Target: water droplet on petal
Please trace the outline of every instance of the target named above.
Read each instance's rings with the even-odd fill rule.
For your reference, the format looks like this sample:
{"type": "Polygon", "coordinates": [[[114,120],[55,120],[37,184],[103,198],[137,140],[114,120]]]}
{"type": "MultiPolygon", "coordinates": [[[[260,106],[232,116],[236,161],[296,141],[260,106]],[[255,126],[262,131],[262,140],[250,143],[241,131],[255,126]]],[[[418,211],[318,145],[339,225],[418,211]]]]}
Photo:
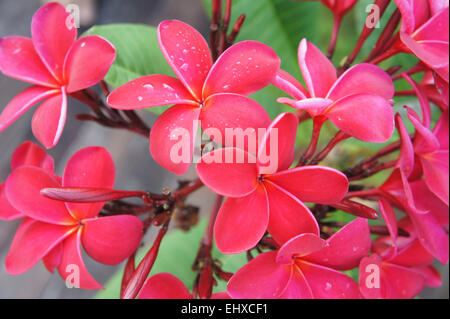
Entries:
{"type": "Polygon", "coordinates": [[[187,71],[188,67],[189,67],[187,63],[184,63],[180,68],[185,71],[187,71]]]}

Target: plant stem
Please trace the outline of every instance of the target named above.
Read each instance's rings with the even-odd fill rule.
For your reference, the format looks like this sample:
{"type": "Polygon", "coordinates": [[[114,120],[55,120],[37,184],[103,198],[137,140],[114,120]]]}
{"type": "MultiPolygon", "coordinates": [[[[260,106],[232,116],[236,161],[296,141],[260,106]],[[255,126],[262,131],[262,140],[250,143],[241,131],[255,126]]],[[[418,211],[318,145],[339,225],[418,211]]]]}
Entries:
{"type": "Polygon", "coordinates": [[[334,148],[334,147],[342,141],[351,137],[351,136],[340,130],[336,134],[326,147],[313,158],[309,164],[310,165],[315,165],[322,161],[334,148]]]}
{"type": "Polygon", "coordinates": [[[310,143],[307,149],[303,155],[301,157],[298,162],[297,167],[305,165],[314,154],[316,150],[318,141],[320,136],[321,129],[323,125],[327,118],[320,116],[313,118],[313,129],[310,143]]]}
{"type": "Polygon", "coordinates": [[[342,16],[340,15],[336,15],[335,13],[334,18],[332,33],[327,53],[328,58],[331,60],[334,54],[338,36],[342,20],[342,16]]]}
{"type": "MultiPolygon", "coordinates": [[[[352,63],[353,63],[360,51],[362,47],[370,35],[371,35],[375,28],[372,25],[370,28],[366,22],[357,43],[354,48],[353,50],[347,58],[345,63],[344,64],[344,69],[348,69],[352,63]]],[[[390,0],[375,0],[374,2],[374,6],[378,7],[380,11],[380,15],[379,17],[381,20],[381,18],[384,14],[390,2],[390,0]]]]}

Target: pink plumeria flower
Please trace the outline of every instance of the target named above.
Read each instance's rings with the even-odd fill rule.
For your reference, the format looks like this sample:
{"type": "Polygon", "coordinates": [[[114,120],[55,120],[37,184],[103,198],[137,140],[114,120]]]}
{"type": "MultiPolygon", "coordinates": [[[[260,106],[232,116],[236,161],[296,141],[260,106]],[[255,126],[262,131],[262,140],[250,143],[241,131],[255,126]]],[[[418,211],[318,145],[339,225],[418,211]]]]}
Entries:
{"type": "MultiPolygon", "coordinates": [[[[193,157],[194,138],[198,128],[197,120],[201,120],[201,128],[205,130],[210,127],[218,129],[224,137],[226,129],[266,128],[270,123],[270,119],[266,111],[257,103],[246,96],[267,86],[275,75],[280,65],[280,60],[271,48],[261,43],[253,41],[243,41],[232,46],[223,53],[214,64],[207,43],[198,31],[183,22],[172,20],[162,22],[158,27],[158,41],[163,54],[178,78],[162,75],[150,75],[141,77],[125,84],[111,93],[108,98],[108,104],[113,108],[126,110],[174,104],[159,117],[153,126],[150,135],[150,151],[154,159],[163,167],[176,174],[184,174],[190,166],[190,160],[178,163],[170,156],[175,144],[179,143],[178,138],[173,136],[175,131],[182,129],[189,133],[188,139],[189,159],[193,157]]],[[[212,139],[221,144],[223,140],[216,137],[212,139]]]]}
{"type": "Polygon", "coordinates": [[[214,232],[217,247],[224,253],[239,253],[254,247],[263,236],[267,229],[278,243],[282,243],[295,236],[302,233],[308,233],[319,234],[319,228],[316,220],[309,209],[303,202],[328,203],[340,202],[348,190],[348,181],[345,175],[334,169],[318,166],[306,166],[288,169],[294,160],[294,149],[298,123],[298,117],[291,113],[283,113],[278,116],[269,127],[260,144],[257,158],[241,149],[233,148],[224,148],[216,150],[204,155],[197,167],[197,172],[199,177],[205,185],[217,193],[228,197],[220,209],[215,225],[214,232]],[[276,166],[272,173],[267,174],[267,167],[274,164],[268,162],[266,157],[268,153],[272,160],[276,156],[276,166]],[[274,146],[270,141],[272,134],[276,134],[278,145],[277,152],[269,150],[274,146]],[[236,162],[238,158],[246,159],[245,163],[236,162]],[[234,159],[231,163],[226,159],[234,159]],[[210,159],[221,159],[216,161],[210,159]]]}
{"type": "MultiPolygon", "coordinates": [[[[150,277],[147,279],[138,296],[138,299],[194,299],[193,295],[189,291],[182,281],[173,275],[169,273],[160,273],[150,277]]],[[[231,299],[226,292],[220,292],[212,294],[211,299],[231,299]]]]}
{"type": "Polygon", "coordinates": [[[4,130],[25,112],[39,102],[44,101],[34,114],[32,122],[32,129],[35,136],[46,148],[51,148],[57,144],[65,125],[67,109],[67,95],[94,85],[103,79],[116,56],[114,47],[106,40],[98,36],[87,36],[76,40],[77,32],[71,17],[64,7],[57,3],[48,3],[37,11],[33,17],[31,27],[32,38],[17,36],[9,36],[0,39],[0,69],[5,75],[34,84],[17,95],[6,107],[0,116],[0,131],[4,130]]]}
{"type": "Polygon", "coordinates": [[[402,16],[402,22],[401,29],[399,33],[399,39],[389,51],[400,51],[412,53],[423,62],[438,73],[440,77],[444,79],[448,86],[449,78],[449,10],[448,1],[436,0],[431,1],[417,0],[395,0],[402,16]]]}
{"type": "Polygon", "coordinates": [[[415,112],[408,108],[408,117],[416,129],[416,138],[414,142],[414,152],[419,161],[424,174],[425,181],[430,190],[448,206],[449,204],[449,151],[448,142],[449,138],[448,127],[448,112],[443,113],[440,119],[432,131],[423,125],[415,112]]]}
{"type": "MultiPolygon", "coordinates": [[[[26,141],[16,148],[11,157],[11,171],[23,166],[32,166],[39,167],[47,171],[48,173],[53,174],[54,170],[54,162],[52,157],[46,154],[46,151],[37,145],[29,141],[26,141]]],[[[8,221],[20,218],[25,216],[21,212],[12,207],[5,193],[5,184],[3,181],[0,185],[0,219],[8,221]]]]}
{"type": "Polygon", "coordinates": [[[314,45],[304,39],[300,42],[298,53],[300,68],[308,90],[303,87],[297,80],[281,69],[272,83],[294,98],[294,100],[280,97],[277,101],[308,112],[313,119],[322,120],[330,119],[339,129],[352,136],[363,141],[380,143],[385,142],[390,138],[394,130],[394,115],[390,101],[394,95],[395,89],[389,75],[380,68],[374,65],[365,63],[354,66],[337,78],[336,69],[326,56],[314,45]]]}
{"type": "MultiPolygon", "coordinates": [[[[397,237],[397,223],[395,222],[394,228],[389,228],[391,236],[381,236],[374,241],[372,247],[373,254],[369,257],[362,258],[360,265],[360,290],[363,296],[370,299],[378,298],[387,299],[408,299],[413,298],[419,294],[426,286],[433,287],[439,287],[442,283],[442,279],[438,271],[431,265],[435,258],[422,246],[415,233],[414,227],[408,218],[403,218],[398,224],[404,230],[408,231],[410,237],[397,237]],[[378,280],[378,287],[374,286],[378,280]]],[[[393,211],[388,202],[384,202],[384,209],[390,211],[393,215],[393,211]]],[[[390,221],[395,221],[395,218],[390,221]]]]}
{"type": "Polygon", "coordinates": [[[130,256],[137,248],[141,241],[143,224],[137,217],[129,215],[120,215],[104,217],[97,217],[104,203],[71,203],[52,200],[41,195],[40,191],[45,188],[70,187],[89,187],[112,188],[114,183],[115,170],[113,161],[108,151],[101,147],[88,147],[79,151],[72,156],[67,164],[61,182],[52,174],[39,167],[25,166],[20,167],[13,171],[6,181],[6,194],[14,208],[23,213],[26,217],[20,226],[14,238],[5,261],[6,270],[11,274],[20,274],[26,272],[42,259],[47,269],[52,272],[56,268],[64,279],[74,272],[73,266],[77,267],[80,287],[86,289],[99,289],[103,287],[89,274],[83,261],[81,251],[81,245],[89,256],[101,263],[111,265],[118,264],[130,256]]]}
{"type": "Polygon", "coordinates": [[[230,280],[227,287],[228,294],[234,299],[260,298],[265,299],[328,299],[359,298],[359,291],[357,283],[353,279],[336,270],[348,270],[356,267],[361,259],[369,253],[371,242],[367,219],[358,218],[345,226],[326,241],[315,234],[306,233],[294,237],[284,243],[279,250],[262,253],[236,272],[230,280]]]}
{"type": "Polygon", "coordinates": [[[421,179],[422,175],[421,167],[414,164],[414,152],[413,147],[403,123],[399,119],[398,124],[402,143],[402,147],[397,165],[390,177],[380,187],[373,190],[374,194],[385,198],[391,203],[407,213],[413,224],[418,237],[422,245],[435,257],[443,264],[447,263],[449,256],[449,242],[448,235],[442,227],[448,225],[448,206],[429,190],[425,182],[421,179]]]}

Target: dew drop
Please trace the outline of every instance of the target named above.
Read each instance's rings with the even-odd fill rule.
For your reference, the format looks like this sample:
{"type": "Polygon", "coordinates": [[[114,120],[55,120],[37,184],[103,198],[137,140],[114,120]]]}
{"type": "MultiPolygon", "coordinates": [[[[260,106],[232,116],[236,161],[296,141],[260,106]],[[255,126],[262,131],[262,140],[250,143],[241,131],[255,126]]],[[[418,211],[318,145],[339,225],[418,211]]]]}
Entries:
{"type": "Polygon", "coordinates": [[[326,282],[325,290],[328,291],[332,288],[332,284],[328,282],[326,282]]]}
{"type": "Polygon", "coordinates": [[[80,46],[83,47],[86,45],[85,41],[84,43],[83,41],[80,46]]]}
{"type": "Polygon", "coordinates": [[[144,88],[153,89],[154,89],[153,85],[149,84],[144,84],[146,85],[143,85],[144,88]]]}
{"type": "Polygon", "coordinates": [[[187,71],[188,67],[188,65],[189,64],[185,63],[180,67],[183,71],[187,71]]]}
{"type": "Polygon", "coordinates": [[[141,101],[143,100],[143,97],[142,96],[138,96],[138,100],[141,101]]]}
{"type": "Polygon", "coordinates": [[[174,91],[174,89],[170,86],[168,84],[164,83],[163,86],[164,88],[170,90],[170,91],[174,91]]]}

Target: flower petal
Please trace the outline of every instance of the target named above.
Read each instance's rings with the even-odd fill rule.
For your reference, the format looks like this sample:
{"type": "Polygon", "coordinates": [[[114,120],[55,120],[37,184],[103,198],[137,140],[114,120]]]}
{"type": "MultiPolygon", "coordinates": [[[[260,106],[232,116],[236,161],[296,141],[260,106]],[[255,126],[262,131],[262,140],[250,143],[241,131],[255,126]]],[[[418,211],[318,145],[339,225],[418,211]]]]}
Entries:
{"type": "Polygon", "coordinates": [[[58,267],[58,271],[61,276],[66,282],[71,284],[75,287],[85,289],[102,289],[103,287],[91,276],[86,267],[83,260],[81,248],[81,236],[82,230],[81,228],[63,241],[63,252],[61,261],[58,267]]]}
{"type": "Polygon", "coordinates": [[[10,203],[6,196],[5,189],[5,183],[0,183],[0,219],[3,220],[9,221],[17,219],[23,217],[23,214],[14,208],[10,203]]]}
{"type": "Polygon", "coordinates": [[[295,99],[300,100],[307,98],[308,94],[302,84],[291,75],[287,72],[281,69],[279,69],[276,75],[273,79],[271,83],[272,84],[288,94],[295,99]]]}
{"type": "Polygon", "coordinates": [[[369,94],[358,94],[345,97],[335,102],[326,112],[326,116],[339,128],[346,133],[356,138],[367,142],[382,143],[387,141],[392,135],[394,131],[394,113],[392,107],[385,98],[377,95],[369,94]]]}
{"type": "Polygon", "coordinates": [[[44,256],[43,261],[44,265],[46,268],[50,273],[54,273],[54,269],[57,269],[61,261],[63,250],[63,246],[62,242],[55,246],[44,256]]]}
{"type": "Polygon", "coordinates": [[[314,298],[312,290],[303,274],[299,268],[295,266],[293,266],[292,274],[288,284],[283,292],[279,297],[279,299],[312,299],[314,298]]]}
{"type": "Polygon", "coordinates": [[[421,243],[427,250],[443,264],[447,263],[449,258],[449,239],[448,235],[433,216],[429,213],[423,214],[418,214],[412,211],[409,211],[409,215],[414,225],[421,243]]]}
{"type": "Polygon", "coordinates": [[[6,195],[10,202],[17,210],[30,217],[44,222],[56,224],[67,225],[76,223],[67,210],[63,202],[52,200],[40,195],[40,190],[49,187],[60,187],[60,184],[55,177],[51,175],[47,172],[40,168],[28,166],[24,166],[16,169],[10,174],[6,182],[6,195]]]}
{"type": "Polygon", "coordinates": [[[424,180],[421,180],[410,183],[411,190],[413,194],[415,200],[415,204],[418,209],[422,211],[429,211],[436,219],[440,225],[445,226],[449,226],[449,216],[448,205],[447,205],[433,193],[429,189],[424,180]]]}
{"type": "Polygon", "coordinates": [[[420,272],[424,277],[426,281],[425,285],[429,287],[439,287],[442,285],[443,281],[440,273],[432,266],[425,266],[427,267],[416,268],[416,270],[420,272]]]}
{"type": "Polygon", "coordinates": [[[367,63],[363,63],[354,66],[342,74],[330,90],[326,98],[336,101],[349,95],[364,94],[371,94],[380,96],[387,100],[391,99],[394,96],[395,90],[392,79],[384,70],[377,66],[367,63]]]}
{"type": "Polygon", "coordinates": [[[251,94],[263,88],[269,84],[275,76],[280,66],[280,60],[272,48],[262,43],[255,41],[242,41],[232,46],[222,53],[213,66],[209,73],[203,88],[203,99],[215,93],[235,93],[245,95],[251,94]]]}
{"type": "Polygon", "coordinates": [[[302,259],[313,263],[318,264],[338,270],[348,270],[357,267],[362,257],[367,256],[370,250],[371,244],[371,238],[367,219],[362,218],[358,218],[347,224],[334,234],[326,241],[327,245],[321,250],[302,257],[302,259]]]}
{"type": "Polygon", "coordinates": [[[415,297],[422,291],[425,286],[425,279],[423,275],[418,271],[413,268],[408,268],[384,262],[382,267],[383,271],[383,276],[387,279],[382,282],[391,287],[385,288],[389,293],[383,297],[389,299],[410,299],[415,297]]]}
{"type": "Polygon", "coordinates": [[[64,88],[60,94],[50,98],[41,104],[34,114],[32,121],[32,130],[34,135],[44,147],[48,149],[54,147],[58,142],[62,134],[65,125],[67,112],[67,97],[64,88]]]}
{"type": "MultiPolygon", "coordinates": [[[[443,10],[434,15],[424,24],[420,28],[414,32],[414,39],[418,41],[430,40],[434,40],[447,42],[448,46],[449,38],[449,32],[448,34],[449,26],[449,8],[447,3],[447,7],[443,10]]],[[[432,2],[438,2],[436,1],[429,1],[432,2]]]]}
{"type": "Polygon", "coordinates": [[[411,52],[420,60],[428,65],[432,68],[440,68],[444,67],[448,65],[449,55],[448,53],[449,49],[449,43],[442,41],[424,41],[418,42],[410,36],[401,32],[400,37],[402,41],[411,52]]]}
{"type": "Polygon", "coordinates": [[[276,251],[262,253],[245,265],[234,274],[228,283],[227,288],[228,294],[234,299],[273,299],[279,297],[282,292],[284,291],[290,280],[292,270],[291,266],[287,266],[276,263],[276,251]]]}
{"type": "Polygon", "coordinates": [[[175,174],[181,175],[187,172],[193,157],[195,139],[198,128],[198,121],[200,109],[191,105],[175,105],[161,114],[153,126],[150,133],[150,152],[155,161],[168,170],[175,174]]]}
{"type": "Polygon", "coordinates": [[[138,247],[141,241],[143,225],[140,219],[135,216],[127,215],[112,216],[87,219],[82,220],[84,227],[81,239],[85,250],[93,259],[103,264],[111,265],[115,265],[121,262],[130,256],[138,247]]]}
{"type": "Polygon", "coordinates": [[[116,51],[113,45],[105,39],[99,36],[91,35],[93,36],[84,36],[73,43],[65,58],[64,69],[65,82],[68,83],[67,90],[70,93],[84,89],[94,85],[101,81],[106,75],[109,69],[116,57],[116,51]]]}
{"type": "Polygon", "coordinates": [[[283,245],[278,251],[276,259],[277,263],[286,264],[291,264],[294,256],[299,257],[313,253],[322,249],[326,246],[326,242],[318,236],[314,234],[308,233],[304,233],[292,238],[283,245]]]}
{"type": "Polygon", "coordinates": [[[274,184],[268,182],[264,182],[268,194],[270,210],[270,216],[268,230],[274,239],[281,245],[297,235],[304,233],[310,233],[319,235],[319,228],[316,220],[306,205],[305,205],[294,196],[274,184]]]}
{"type": "Polygon", "coordinates": [[[28,221],[23,222],[20,226],[25,228],[22,230],[18,230],[16,235],[19,238],[15,238],[5,261],[5,266],[8,273],[14,275],[23,273],[29,270],[36,264],[49,252],[73,231],[74,231],[74,228],[70,226],[63,226],[50,224],[38,221],[28,221]]]}
{"type": "Polygon", "coordinates": [[[193,298],[189,291],[181,280],[169,273],[159,273],[148,278],[146,281],[139,294],[138,299],[193,299],[193,298]]]}
{"type": "Polygon", "coordinates": [[[196,104],[192,96],[179,79],[165,75],[154,74],[140,77],[124,84],[115,90],[107,97],[107,104],[113,108],[126,110],[174,104],[196,104]]]}
{"type": "Polygon", "coordinates": [[[10,36],[8,37],[0,38],[0,70],[7,76],[27,82],[48,87],[58,87],[58,83],[43,64],[35,50],[31,39],[19,36],[10,36]]]}
{"type": "Polygon", "coordinates": [[[202,128],[216,143],[223,145],[247,150],[256,155],[258,140],[258,132],[262,129],[267,128],[270,124],[270,117],[262,106],[250,98],[240,95],[232,93],[225,93],[223,94],[215,94],[211,96],[205,101],[205,105],[202,109],[200,117],[202,128]],[[208,132],[213,132],[212,137],[208,132]]]}
{"type": "Polygon", "coordinates": [[[421,159],[422,166],[426,183],[430,190],[445,203],[449,205],[449,150],[440,150],[426,155],[426,157],[421,159]]]}
{"type": "Polygon", "coordinates": [[[398,229],[396,217],[395,213],[390,204],[385,198],[381,198],[379,202],[378,203],[380,210],[380,212],[387,227],[389,231],[389,233],[394,243],[396,243],[398,234],[398,229]]]}
{"type": "Polygon", "coordinates": [[[257,160],[259,174],[272,174],[287,169],[292,164],[294,157],[294,151],[298,125],[298,117],[291,113],[282,113],[274,119],[268,128],[260,144],[257,160]]]}
{"type": "Polygon", "coordinates": [[[342,200],[348,191],[348,179],[344,174],[332,168],[321,166],[304,166],[282,171],[267,177],[267,179],[279,186],[300,199],[300,201],[327,204],[338,202],[342,200]]]}
{"type": "Polygon", "coordinates": [[[46,151],[39,146],[29,141],[26,141],[16,148],[11,157],[11,169],[12,171],[21,166],[27,166],[25,165],[40,167],[49,172],[50,173],[54,173],[54,161],[52,157],[46,154],[46,151]]]}
{"type": "Polygon", "coordinates": [[[307,281],[316,299],[356,299],[360,296],[358,284],[350,277],[333,269],[300,260],[295,263],[298,265],[307,281]]]}
{"type": "Polygon", "coordinates": [[[52,2],[41,7],[33,16],[31,26],[31,33],[34,46],[41,59],[51,73],[61,82],[63,81],[63,68],[65,57],[69,49],[75,40],[77,35],[77,30],[72,17],[62,4],[52,2]]]}
{"type": "Polygon", "coordinates": [[[197,100],[201,99],[202,90],[204,82],[212,65],[212,60],[208,45],[200,33],[189,25],[177,20],[168,20],[160,23],[157,32],[159,45],[167,61],[181,81],[185,86],[197,100]]]}
{"type": "MultiPolygon", "coordinates": [[[[115,169],[113,160],[108,150],[102,147],[93,146],[84,148],[77,152],[71,157],[66,165],[63,176],[62,183],[62,187],[82,187],[105,188],[113,188],[115,177],[115,169]]],[[[100,211],[105,202],[93,203],[71,203],[67,202],[66,206],[69,211],[75,218],[79,220],[96,216],[100,211]]]]}
{"type": "Polygon", "coordinates": [[[234,148],[220,148],[204,155],[201,161],[197,165],[197,173],[202,182],[209,188],[220,195],[232,197],[240,197],[245,196],[251,193],[256,189],[258,184],[257,179],[256,160],[254,156],[240,149],[234,148]],[[223,178],[225,173],[228,178],[223,178]]]}
{"type": "Polygon", "coordinates": [[[269,210],[267,196],[264,188],[260,187],[249,195],[239,198],[227,198],[219,211],[214,228],[214,235],[217,247],[222,253],[229,254],[233,254],[240,253],[254,247],[263,236],[267,229],[269,218],[269,210]]]}
{"type": "Polygon", "coordinates": [[[32,86],[27,88],[14,97],[3,110],[0,116],[0,132],[7,128],[10,125],[29,109],[36,104],[47,98],[54,96],[60,93],[60,91],[56,90],[49,89],[41,86],[32,86]]]}
{"type": "Polygon", "coordinates": [[[398,251],[396,255],[389,259],[389,262],[398,265],[406,267],[420,267],[424,266],[429,265],[434,261],[434,257],[421,245],[419,239],[413,239],[410,243],[403,247],[398,251]]]}
{"type": "Polygon", "coordinates": [[[301,71],[311,97],[325,97],[332,86],[337,80],[336,70],[331,62],[316,46],[304,39],[301,39],[298,50],[298,57],[301,71]]]}
{"type": "Polygon", "coordinates": [[[414,149],[411,139],[407,130],[402,120],[401,116],[397,113],[395,116],[395,121],[398,132],[399,132],[401,145],[399,158],[396,163],[395,167],[401,169],[406,176],[409,177],[413,170],[415,162],[415,158],[414,149]]]}

